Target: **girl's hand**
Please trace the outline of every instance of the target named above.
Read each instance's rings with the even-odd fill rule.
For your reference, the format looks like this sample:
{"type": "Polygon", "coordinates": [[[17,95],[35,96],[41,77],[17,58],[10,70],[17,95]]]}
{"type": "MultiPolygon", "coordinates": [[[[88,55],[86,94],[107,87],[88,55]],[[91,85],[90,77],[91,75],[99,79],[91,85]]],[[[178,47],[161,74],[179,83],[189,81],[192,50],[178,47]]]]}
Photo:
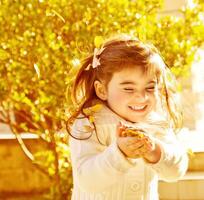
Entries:
{"type": "Polygon", "coordinates": [[[143,154],[148,152],[149,146],[146,150],[146,144],[148,139],[145,135],[143,138],[132,137],[126,136],[124,136],[123,132],[124,134],[125,127],[120,124],[119,124],[117,128],[117,143],[119,148],[123,154],[127,157],[132,158],[136,158],[143,157],[143,154]]]}
{"type": "Polygon", "coordinates": [[[161,147],[159,145],[149,138],[148,137],[148,142],[146,144],[146,150],[143,154],[143,156],[144,160],[150,163],[156,163],[160,160],[161,156],[161,147]]]}
{"type": "Polygon", "coordinates": [[[121,150],[126,157],[133,158],[137,158],[141,157],[148,162],[153,163],[154,163],[158,162],[161,156],[161,150],[159,145],[155,143],[153,139],[152,139],[147,136],[141,137],[143,138],[131,137],[125,136],[124,133],[125,128],[123,125],[119,124],[117,128],[117,141],[119,149],[121,150]]]}

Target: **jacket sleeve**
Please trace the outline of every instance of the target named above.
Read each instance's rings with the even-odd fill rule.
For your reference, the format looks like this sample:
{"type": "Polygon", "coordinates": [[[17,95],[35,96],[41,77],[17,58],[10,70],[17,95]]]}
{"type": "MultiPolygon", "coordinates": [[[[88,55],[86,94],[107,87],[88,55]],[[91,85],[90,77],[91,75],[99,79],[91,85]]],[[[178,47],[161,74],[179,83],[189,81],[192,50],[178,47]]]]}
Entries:
{"type": "MultiPolygon", "coordinates": [[[[114,183],[121,180],[121,178],[126,171],[135,166],[135,164],[125,157],[119,149],[117,145],[116,141],[107,146],[100,144],[96,136],[96,132],[93,130],[92,136],[88,139],[84,140],[80,140],[70,137],[70,142],[69,140],[71,154],[71,158],[73,173],[74,181],[78,183],[76,184],[84,190],[93,192],[102,191],[106,188],[110,186],[114,183]]],[[[72,134],[76,137],[82,137],[83,133],[83,127],[91,126],[87,118],[75,120],[72,130],[72,134]]],[[[100,135],[100,138],[106,136],[100,135]]]]}
{"type": "Polygon", "coordinates": [[[157,137],[156,142],[160,145],[161,149],[161,157],[159,161],[155,164],[147,164],[150,166],[156,171],[161,179],[166,181],[169,182],[176,181],[184,175],[187,170],[188,166],[188,157],[187,152],[183,145],[179,142],[174,133],[173,130],[169,130],[165,135],[157,137]]]}

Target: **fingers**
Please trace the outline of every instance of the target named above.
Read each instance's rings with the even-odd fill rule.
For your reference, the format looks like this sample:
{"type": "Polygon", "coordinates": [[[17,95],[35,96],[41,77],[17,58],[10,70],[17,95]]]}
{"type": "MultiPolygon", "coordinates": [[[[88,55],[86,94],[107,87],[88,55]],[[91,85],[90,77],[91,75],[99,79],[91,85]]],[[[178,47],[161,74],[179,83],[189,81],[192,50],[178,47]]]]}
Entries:
{"type": "Polygon", "coordinates": [[[131,137],[127,137],[127,145],[129,148],[135,150],[133,149],[137,149],[141,147],[145,144],[145,140],[141,139],[139,139],[131,137]]]}
{"type": "Polygon", "coordinates": [[[138,139],[137,141],[132,143],[129,147],[136,155],[146,153],[146,152],[148,149],[146,147],[146,140],[144,139],[138,139]]]}
{"type": "Polygon", "coordinates": [[[133,137],[118,137],[117,139],[117,143],[119,147],[119,148],[127,157],[131,157],[135,155],[134,152],[135,149],[141,147],[143,144],[143,142],[133,137]]]}
{"type": "Polygon", "coordinates": [[[155,148],[155,143],[152,139],[148,138],[147,137],[146,148],[148,152],[149,152],[154,150],[155,148]]]}
{"type": "Polygon", "coordinates": [[[136,158],[143,157],[151,152],[154,148],[154,144],[153,140],[152,140],[147,136],[146,136],[142,138],[130,137],[118,137],[118,143],[120,148],[124,154],[128,157],[132,158],[136,158]]]}
{"type": "Polygon", "coordinates": [[[130,137],[127,137],[126,150],[128,153],[126,154],[130,155],[130,157],[135,158],[142,157],[140,156],[144,153],[146,153],[145,144],[145,140],[138,139],[130,137]]]}

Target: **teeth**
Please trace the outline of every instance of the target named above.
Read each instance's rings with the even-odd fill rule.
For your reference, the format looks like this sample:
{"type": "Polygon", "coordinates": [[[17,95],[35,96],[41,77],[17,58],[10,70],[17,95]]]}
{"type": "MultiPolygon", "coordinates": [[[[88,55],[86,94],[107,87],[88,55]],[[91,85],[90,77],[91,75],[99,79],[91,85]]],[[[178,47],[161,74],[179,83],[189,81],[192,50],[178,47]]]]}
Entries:
{"type": "Polygon", "coordinates": [[[145,106],[130,106],[131,109],[136,110],[141,110],[145,108],[145,106]]]}

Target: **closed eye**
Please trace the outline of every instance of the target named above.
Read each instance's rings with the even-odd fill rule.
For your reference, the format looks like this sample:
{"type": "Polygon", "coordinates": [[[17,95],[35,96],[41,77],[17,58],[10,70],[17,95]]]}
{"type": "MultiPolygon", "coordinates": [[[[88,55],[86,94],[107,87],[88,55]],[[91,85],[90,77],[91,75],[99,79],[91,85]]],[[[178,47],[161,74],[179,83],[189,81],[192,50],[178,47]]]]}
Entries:
{"type": "Polygon", "coordinates": [[[126,92],[134,92],[134,89],[132,88],[124,88],[123,90],[126,92]]]}
{"type": "Polygon", "coordinates": [[[155,90],[155,86],[151,87],[146,88],[146,91],[151,92],[153,92],[155,90]]]}

